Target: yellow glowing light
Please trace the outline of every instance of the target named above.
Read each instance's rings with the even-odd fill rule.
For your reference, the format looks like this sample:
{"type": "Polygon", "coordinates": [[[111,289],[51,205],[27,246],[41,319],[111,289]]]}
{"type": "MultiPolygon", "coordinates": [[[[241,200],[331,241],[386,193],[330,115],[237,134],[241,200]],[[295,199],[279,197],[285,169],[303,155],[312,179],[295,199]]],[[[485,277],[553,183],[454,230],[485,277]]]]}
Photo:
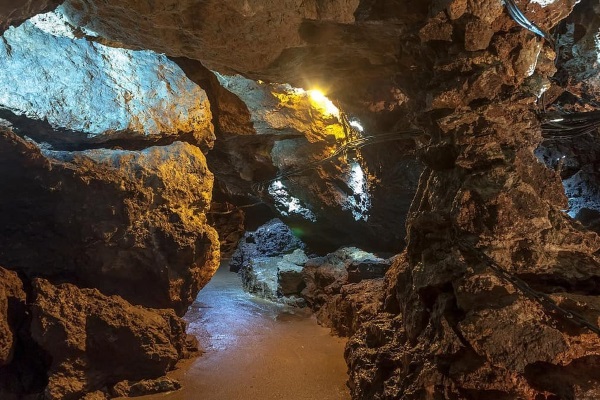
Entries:
{"type": "Polygon", "coordinates": [[[311,100],[315,106],[325,111],[325,114],[333,115],[339,118],[340,112],[338,108],[319,90],[315,89],[307,91],[311,100]]]}

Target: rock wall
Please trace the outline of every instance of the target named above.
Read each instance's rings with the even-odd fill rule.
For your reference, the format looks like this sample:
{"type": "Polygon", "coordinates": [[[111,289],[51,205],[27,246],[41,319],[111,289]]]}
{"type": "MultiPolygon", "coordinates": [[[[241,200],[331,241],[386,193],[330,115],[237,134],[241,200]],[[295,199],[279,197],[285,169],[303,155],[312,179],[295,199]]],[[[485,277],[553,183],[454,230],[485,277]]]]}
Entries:
{"type": "MultiPolygon", "coordinates": [[[[428,111],[422,119],[437,139],[421,156],[427,166],[409,216],[407,249],[386,275],[385,302],[377,318],[364,324],[349,342],[346,351],[353,397],[359,399],[468,398],[596,398],[600,393],[599,377],[597,373],[600,337],[548,309],[503,279],[478,256],[486,252],[500,267],[565,308],[579,313],[596,325],[600,316],[595,308],[597,293],[599,236],[582,228],[563,212],[567,204],[559,176],[540,163],[532,153],[541,141],[541,130],[535,111],[540,87],[535,85],[554,72],[552,49],[510,19],[501,2],[431,2],[429,17],[420,23],[419,37],[405,43],[406,48],[432,58],[419,66],[431,76],[430,84],[421,94],[407,90],[413,99],[421,98],[428,111]]],[[[570,13],[574,2],[558,1],[544,6],[535,3],[517,2],[528,17],[545,30],[570,13]]]]}

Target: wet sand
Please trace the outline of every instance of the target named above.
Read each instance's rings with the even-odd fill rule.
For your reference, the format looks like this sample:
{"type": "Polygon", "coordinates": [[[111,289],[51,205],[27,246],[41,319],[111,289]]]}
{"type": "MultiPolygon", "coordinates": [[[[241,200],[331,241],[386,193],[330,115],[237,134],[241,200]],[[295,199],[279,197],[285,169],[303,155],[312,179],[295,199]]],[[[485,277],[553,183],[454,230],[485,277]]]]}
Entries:
{"type": "Polygon", "coordinates": [[[251,296],[243,291],[238,275],[228,271],[228,267],[224,263],[211,281],[201,292],[185,317],[189,324],[189,332],[198,337],[201,346],[206,352],[200,357],[185,363],[168,375],[182,382],[183,388],[176,392],[140,397],[140,399],[189,400],[199,399],[214,400],[344,400],[351,399],[345,384],[347,378],[343,352],[345,340],[330,335],[328,330],[317,325],[316,320],[305,311],[277,305],[251,296]]]}

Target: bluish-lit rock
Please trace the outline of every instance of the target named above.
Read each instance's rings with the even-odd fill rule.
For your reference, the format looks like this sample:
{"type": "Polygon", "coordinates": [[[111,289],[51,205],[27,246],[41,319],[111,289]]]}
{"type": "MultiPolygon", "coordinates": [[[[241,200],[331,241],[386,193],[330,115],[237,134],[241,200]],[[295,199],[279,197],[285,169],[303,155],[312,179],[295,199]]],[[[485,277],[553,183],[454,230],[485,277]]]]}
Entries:
{"type": "Polygon", "coordinates": [[[76,36],[81,36],[57,13],[40,14],[16,28],[11,28],[5,32],[0,43],[0,106],[36,119],[46,120],[54,127],[65,128],[86,134],[82,139],[97,141],[149,136],[155,139],[164,136],[176,137],[185,134],[210,147],[214,138],[212,127],[210,106],[205,92],[187,78],[180,68],[166,57],[149,51],[136,51],[105,46],[76,36]]]}

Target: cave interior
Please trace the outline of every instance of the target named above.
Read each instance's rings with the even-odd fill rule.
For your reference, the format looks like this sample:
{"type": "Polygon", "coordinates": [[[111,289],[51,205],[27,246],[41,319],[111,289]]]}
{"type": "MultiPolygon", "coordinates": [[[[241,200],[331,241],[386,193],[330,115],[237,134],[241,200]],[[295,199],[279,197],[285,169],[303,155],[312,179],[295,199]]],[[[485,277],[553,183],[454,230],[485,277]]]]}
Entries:
{"type": "Polygon", "coordinates": [[[494,399],[569,400],[600,399],[600,126],[600,0],[120,0],[0,0],[0,399],[97,400],[125,397],[228,400],[247,398],[304,400],[494,399]],[[241,369],[252,371],[252,379],[236,375],[241,369]],[[295,361],[284,360],[290,350],[295,361]]]}

